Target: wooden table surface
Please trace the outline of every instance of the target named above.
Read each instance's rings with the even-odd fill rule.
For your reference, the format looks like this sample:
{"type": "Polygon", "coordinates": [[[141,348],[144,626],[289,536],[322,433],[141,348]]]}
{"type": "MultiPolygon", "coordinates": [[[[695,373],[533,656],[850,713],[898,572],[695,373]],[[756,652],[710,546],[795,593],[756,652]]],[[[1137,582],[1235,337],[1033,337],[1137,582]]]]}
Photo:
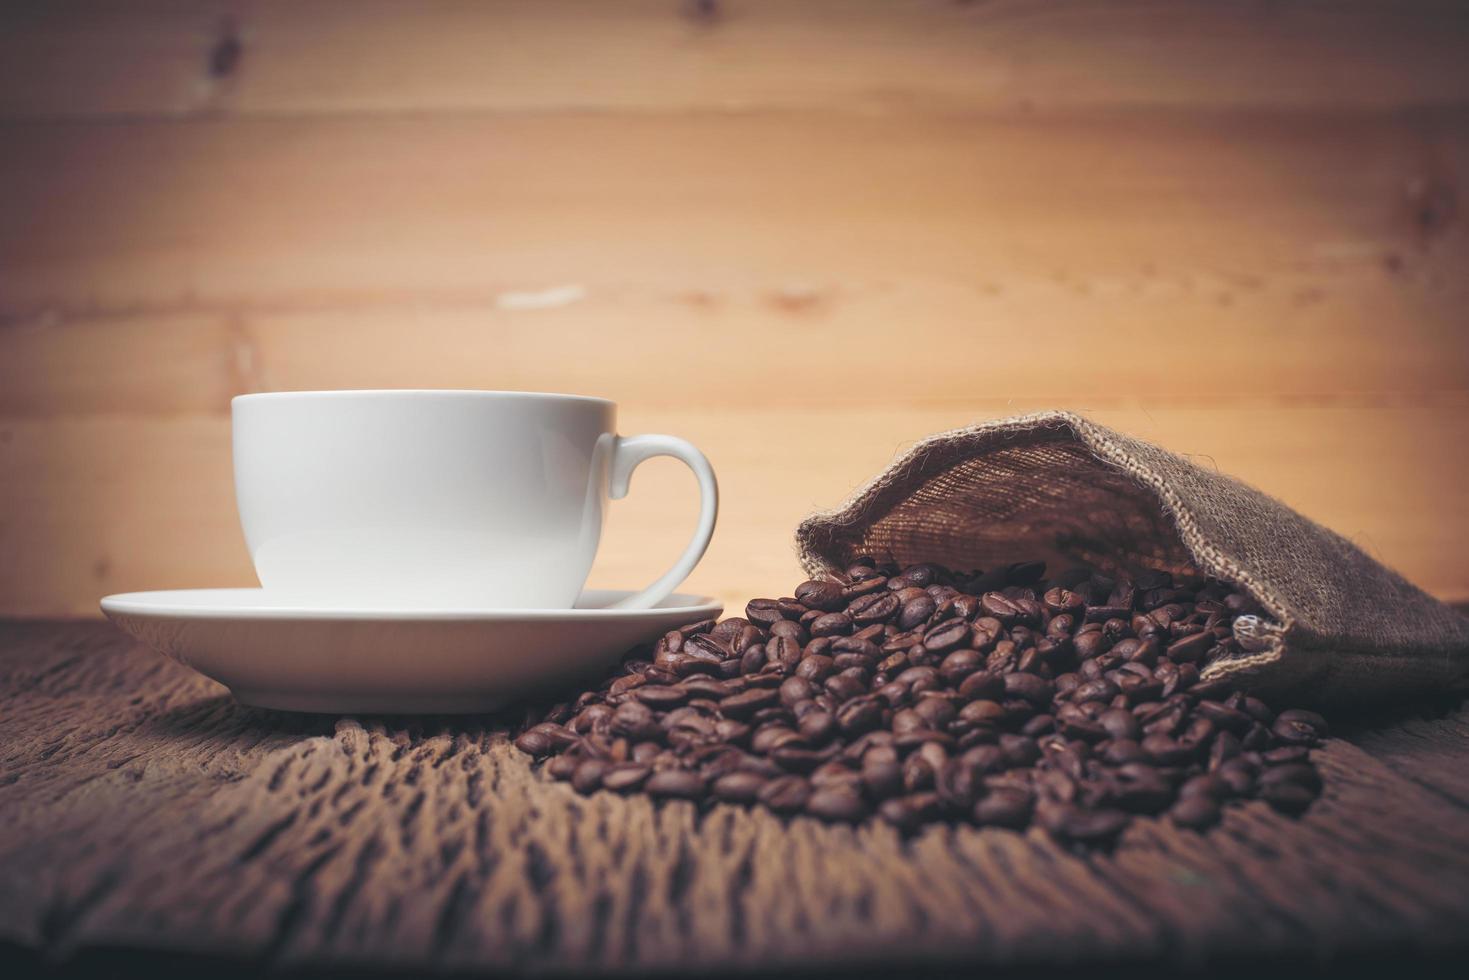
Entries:
{"type": "Polygon", "coordinates": [[[512,971],[544,969],[773,966],[870,971],[882,965],[1082,966],[1136,962],[1158,967],[1238,965],[1257,957],[1331,965],[1452,963],[1469,941],[1469,720],[1464,703],[1418,705],[1391,718],[1353,719],[1314,756],[1327,781],[1323,798],[1299,821],[1255,803],[1232,809],[1221,826],[1202,836],[1147,819],[1129,830],[1113,854],[1072,855],[1039,834],[935,826],[907,843],[886,826],[836,827],[719,806],[709,810],[602,793],[586,799],[540,777],[494,724],[476,718],[403,721],[291,715],[241,708],[217,685],[136,645],[104,623],[0,623],[0,959],[40,968],[106,967],[127,954],[154,963],[212,963],[212,970],[268,965],[317,970],[347,967],[512,971]]]}

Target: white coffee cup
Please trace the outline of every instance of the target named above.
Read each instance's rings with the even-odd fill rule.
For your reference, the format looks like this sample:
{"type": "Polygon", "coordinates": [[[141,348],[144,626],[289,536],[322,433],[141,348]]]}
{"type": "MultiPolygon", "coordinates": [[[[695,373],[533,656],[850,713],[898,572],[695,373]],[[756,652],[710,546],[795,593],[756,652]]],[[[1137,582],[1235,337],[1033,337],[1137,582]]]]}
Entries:
{"type": "Polygon", "coordinates": [[[581,592],[597,552],[606,498],[623,498],[636,465],[653,456],[673,456],[692,468],[700,487],[701,509],[694,537],[672,568],[649,587],[618,604],[625,608],[649,608],[668,596],[696,565],[710,542],[717,514],[717,484],[704,454],[683,439],[663,435],[617,436],[615,403],[599,398],[543,393],[435,390],[351,390],[249,394],[232,399],[236,497],[244,535],[262,587],[292,599],[348,607],[569,609],[581,592]]]}

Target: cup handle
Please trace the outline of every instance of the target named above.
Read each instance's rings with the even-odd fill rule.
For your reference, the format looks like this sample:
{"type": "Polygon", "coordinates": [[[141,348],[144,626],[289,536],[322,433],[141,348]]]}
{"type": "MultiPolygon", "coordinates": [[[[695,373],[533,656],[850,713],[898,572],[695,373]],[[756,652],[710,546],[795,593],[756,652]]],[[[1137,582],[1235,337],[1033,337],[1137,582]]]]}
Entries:
{"type": "Polygon", "coordinates": [[[680,460],[690,468],[698,480],[701,500],[698,524],[692,539],[682,554],[671,568],[647,588],[613,604],[609,608],[646,609],[654,606],[673,592],[687,577],[702,557],[711,539],[718,511],[718,488],[714,472],[704,454],[687,440],[667,435],[652,434],[616,438],[610,467],[609,496],[613,501],[627,496],[632,473],[638,465],[651,457],[668,456],[680,460]]]}

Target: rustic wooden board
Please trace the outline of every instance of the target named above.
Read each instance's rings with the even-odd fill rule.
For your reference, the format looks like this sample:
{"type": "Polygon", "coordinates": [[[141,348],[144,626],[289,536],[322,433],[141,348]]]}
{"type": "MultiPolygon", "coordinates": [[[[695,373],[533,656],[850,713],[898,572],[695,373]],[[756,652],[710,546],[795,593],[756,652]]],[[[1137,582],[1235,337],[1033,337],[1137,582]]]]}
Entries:
{"type": "Polygon", "coordinates": [[[0,417],[35,420],[122,415],[152,418],[227,411],[230,396],[252,390],[357,387],[451,387],[581,391],[675,409],[870,408],[878,401],[928,407],[1051,399],[1096,404],[1132,399],[1154,405],[1187,401],[1413,399],[1423,403],[1462,391],[1469,372],[1469,334],[1461,311],[1469,305],[1469,281],[1435,284],[1368,264],[1315,278],[1139,274],[1085,283],[1020,273],[988,285],[930,280],[786,282],[687,290],[672,282],[505,293],[546,302],[544,308],[518,309],[493,301],[294,311],[226,311],[103,317],[36,317],[0,328],[0,417]]]}
{"type": "Polygon", "coordinates": [[[1453,0],[1359,0],[1275,3],[1245,0],[1204,4],[1030,0],[970,4],[951,0],[619,0],[518,0],[514,2],[329,0],[106,3],[107,1],[10,3],[0,9],[0,114],[38,116],[169,115],[598,108],[646,110],[829,106],[906,107],[920,102],[990,107],[1167,104],[1202,108],[1260,105],[1306,108],[1377,107],[1441,103],[1469,97],[1469,75],[1461,54],[1469,40],[1469,15],[1453,0]],[[217,52],[233,43],[232,58],[217,52]]]}
{"type": "MultiPolygon", "coordinates": [[[[1446,331],[1462,299],[1467,250],[1454,195],[1469,182],[1469,110],[1417,114],[1080,113],[1060,118],[949,113],[883,115],[758,112],[721,115],[491,114],[97,123],[0,122],[0,317],[9,322],[166,312],[432,307],[448,304],[525,305],[525,295],[568,285],[595,295],[762,295],[798,309],[808,292],[935,282],[964,300],[955,309],[977,312],[985,292],[1046,282],[1087,294],[1199,291],[1225,304],[1259,289],[1275,300],[1267,317],[1286,324],[1303,300],[1395,280],[1418,318],[1446,331]]],[[[1348,334],[1360,334],[1368,320],[1349,317],[1348,334]]],[[[1205,319],[1180,327],[1208,331],[1205,319]]]]}
{"type": "Polygon", "coordinates": [[[1297,822],[1257,804],[1231,810],[1222,826],[1202,836],[1148,820],[1129,831],[1113,855],[1070,855],[1039,834],[935,827],[906,844],[885,826],[828,827],[804,818],[785,823],[765,813],[600,795],[585,799],[536,775],[499,729],[481,719],[383,720],[284,715],[240,708],[213,683],[136,647],[105,624],[8,624],[0,633],[0,942],[62,958],[115,948],[218,954],[286,965],[482,969],[703,967],[963,963],[1013,966],[1142,959],[1177,967],[1268,955],[1325,960],[1384,950],[1424,954],[1462,948],[1469,925],[1469,813],[1461,771],[1469,748],[1469,713],[1427,714],[1330,742],[1314,755],[1326,778],[1324,798],[1297,822]]]}
{"type": "MultiPolygon", "coordinates": [[[[712,546],[685,586],[740,606],[752,596],[783,594],[800,580],[791,537],[796,524],[814,509],[831,507],[882,469],[898,451],[927,435],[981,420],[1061,405],[1076,407],[1101,422],[1147,438],[1253,483],[1338,531],[1441,597],[1469,597],[1469,544],[1462,515],[1469,511],[1469,463],[1450,448],[1469,443],[1469,408],[1463,396],[1446,394],[1434,399],[1381,397],[1346,400],[1092,402],[1060,397],[936,406],[688,408],[635,398],[621,407],[622,432],[671,432],[695,441],[709,454],[722,483],[721,517],[712,546]]],[[[0,419],[0,567],[0,591],[10,611],[34,615],[96,615],[99,596],[118,591],[255,584],[235,514],[227,416],[137,417],[109,415],[45,420],[0,419]]],[[[654,460],[639,472],[628,498],[611,504],[604,539],[590,585],[625,589],[656,578],[680,550],[696,521],[696,492],[687,471],[671,460],[654,460]]],[[[499,379],[486,373],[482,385],[495,387],[499,379]]]]}

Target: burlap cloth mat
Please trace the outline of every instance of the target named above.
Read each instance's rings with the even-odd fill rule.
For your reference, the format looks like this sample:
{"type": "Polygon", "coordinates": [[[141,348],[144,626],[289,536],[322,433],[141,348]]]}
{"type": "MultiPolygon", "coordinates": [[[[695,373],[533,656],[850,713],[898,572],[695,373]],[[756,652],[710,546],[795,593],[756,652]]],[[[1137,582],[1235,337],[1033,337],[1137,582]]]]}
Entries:
{"type": "Polygon", "coordinates": [[[1464,684],[1469,673],[1469,620],[1427,594],[1341,536],[1237,479],[1069,412],[1043,412],[945,432],[920,441],[835,510],[810,515],[795,534],[801,562],[812,576],[830,573],[864,553],[901,562],[934,561],[959,569],[990,568],[1003,563],[1043,557],[1054,570],[1084,564],[1110,573],[1155,570],[1227,580],[1257,600],[1266,614],[1239,618],[1235,629],[1243,652],[1207,667],[1206,676],[1235,676],[1252,689],[1315,704],[1361,703],[1464,684]]]}

